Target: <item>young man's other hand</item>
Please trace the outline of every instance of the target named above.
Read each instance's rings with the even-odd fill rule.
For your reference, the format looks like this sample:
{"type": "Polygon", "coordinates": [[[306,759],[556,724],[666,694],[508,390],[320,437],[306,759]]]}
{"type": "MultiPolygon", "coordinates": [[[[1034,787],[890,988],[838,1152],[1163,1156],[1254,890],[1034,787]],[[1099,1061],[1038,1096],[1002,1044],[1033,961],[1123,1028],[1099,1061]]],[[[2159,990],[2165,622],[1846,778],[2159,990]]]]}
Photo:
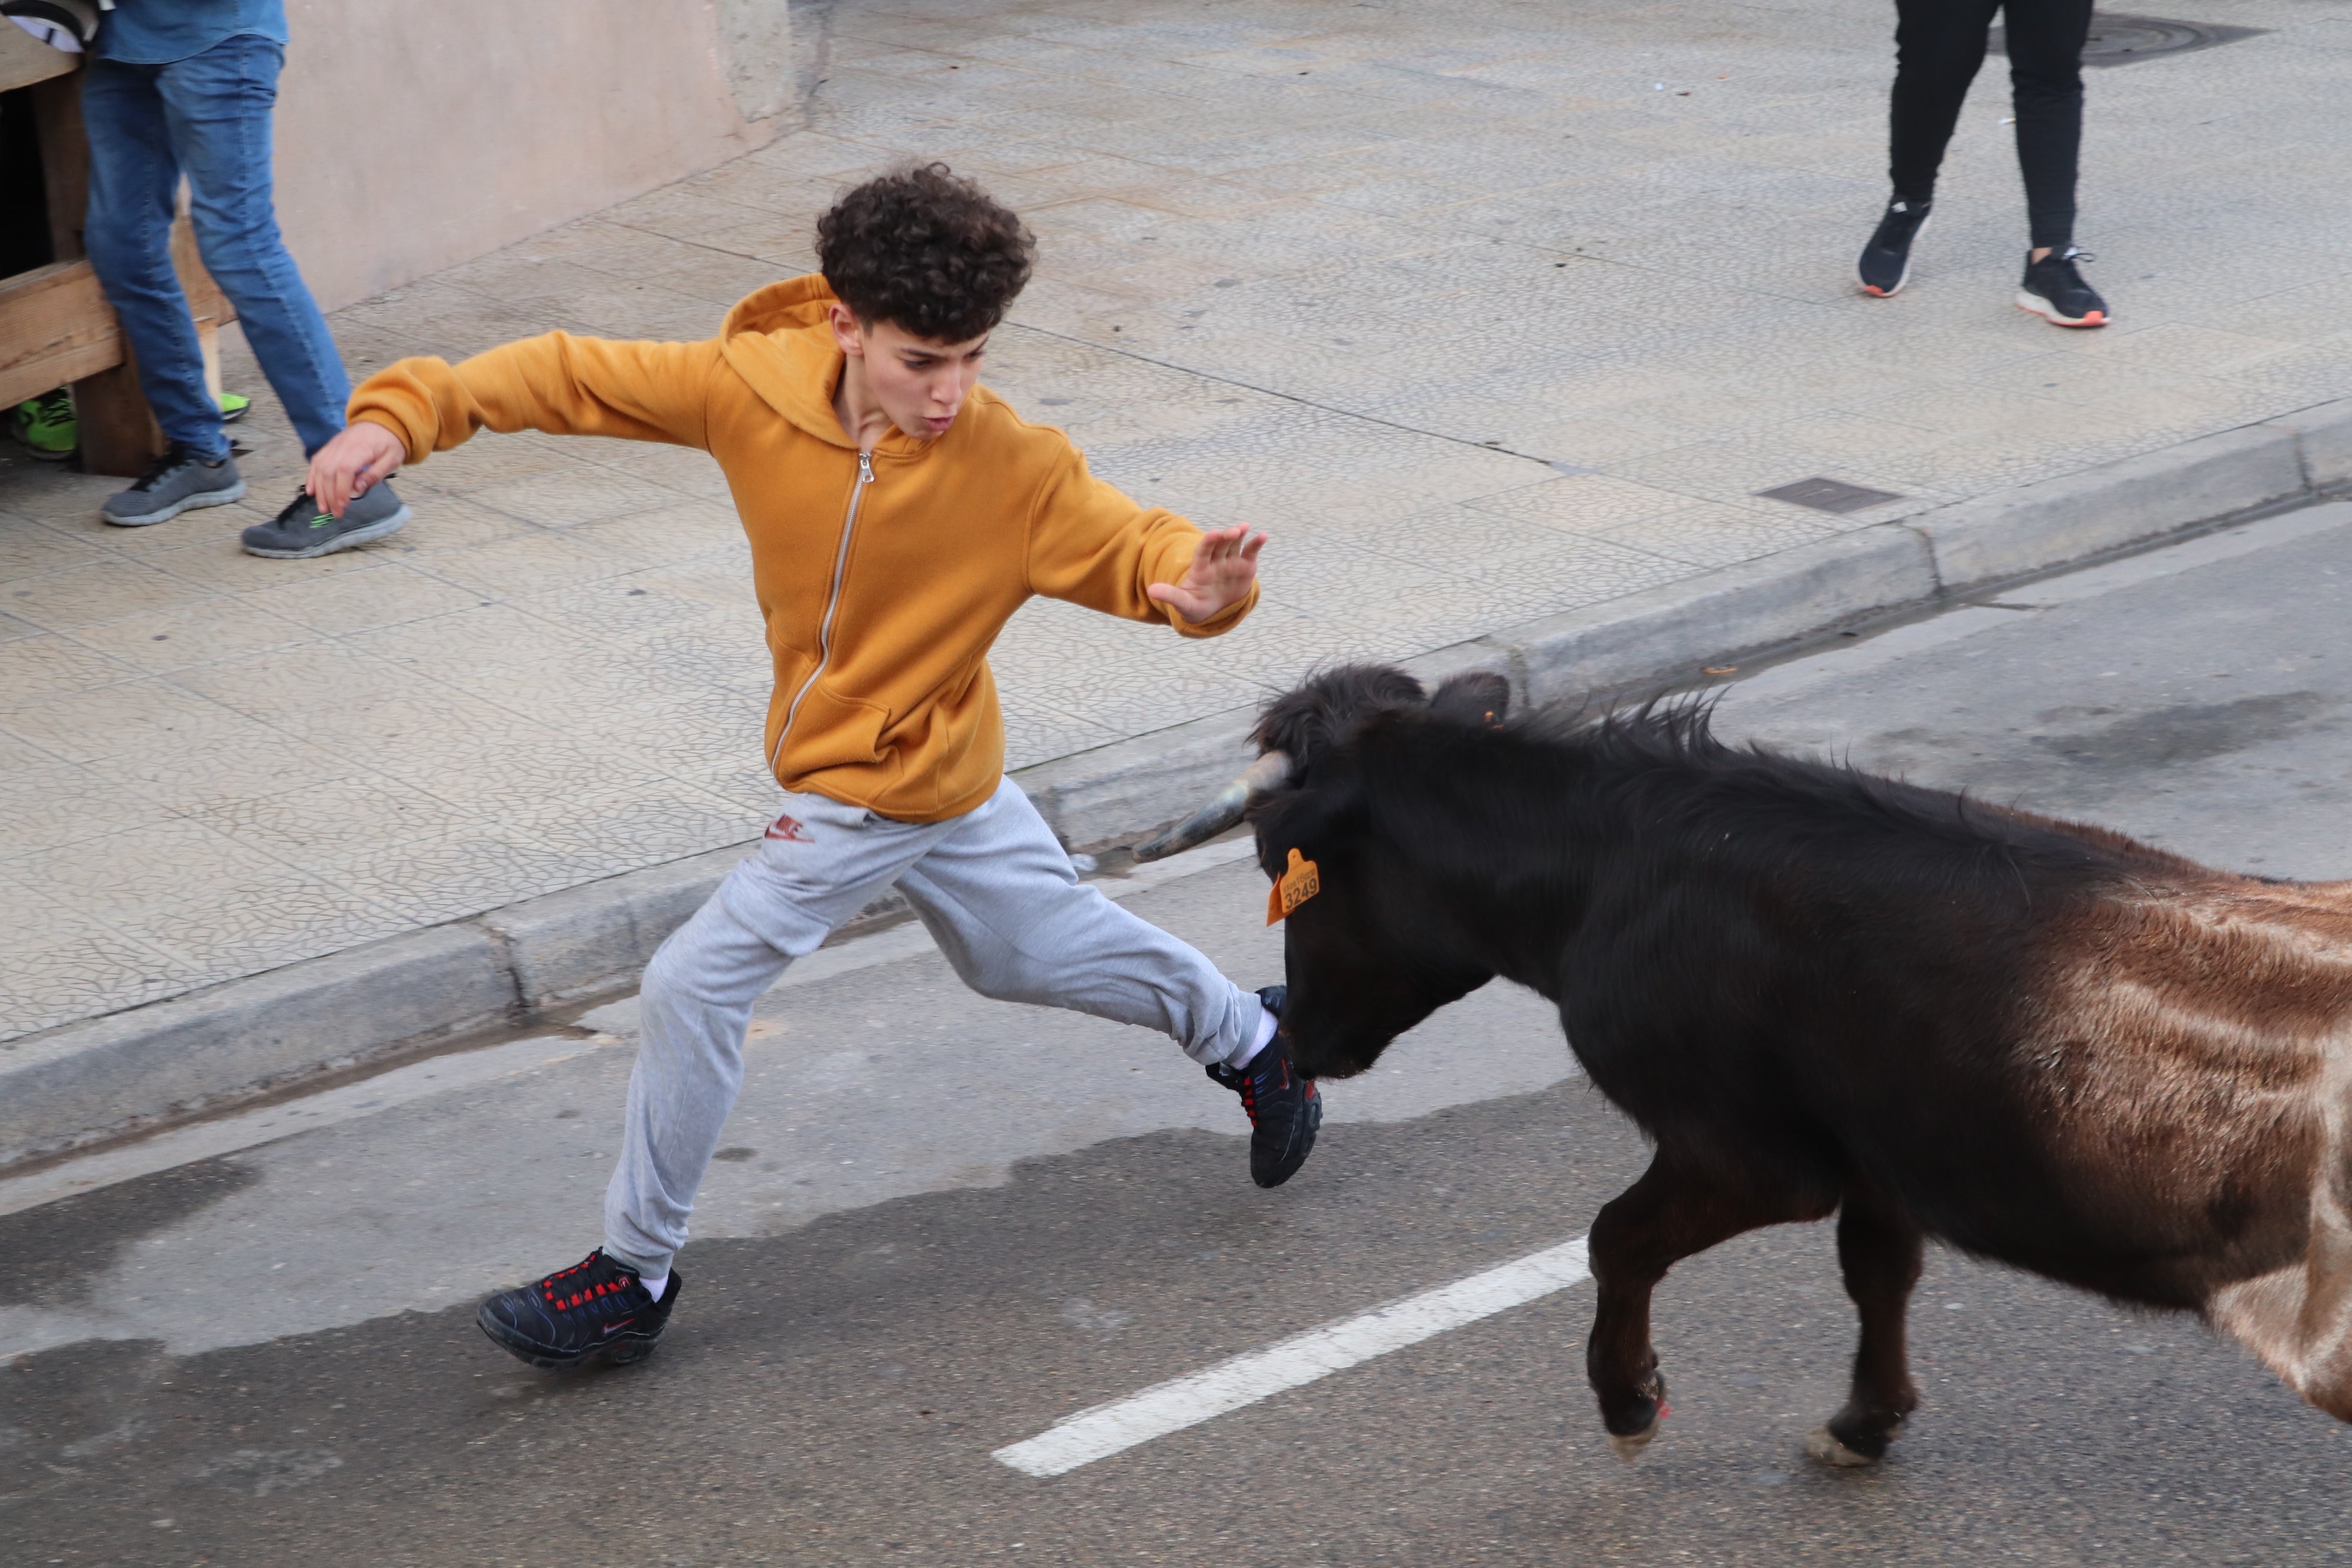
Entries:
{"type": "Polygon", "coordinates": [[[320,447],[311,459],[306,487],[315,503],[340,520],[352,500],[400,468],[406,458],[403,442],[388,427],[366,419],[352,424],[320,447]]]}
{"type": "Polygon", "coordinates": [[[1155,601],[1170,606],[1189,622],[1203,623],[1246,597],[1256,577],[1257,557],[1268,536],[1253,532],[1246,525],[1208,531],[1204,533],[1184,577],[1177,584],[1150,584],[1146,593],[1155,601]]]}

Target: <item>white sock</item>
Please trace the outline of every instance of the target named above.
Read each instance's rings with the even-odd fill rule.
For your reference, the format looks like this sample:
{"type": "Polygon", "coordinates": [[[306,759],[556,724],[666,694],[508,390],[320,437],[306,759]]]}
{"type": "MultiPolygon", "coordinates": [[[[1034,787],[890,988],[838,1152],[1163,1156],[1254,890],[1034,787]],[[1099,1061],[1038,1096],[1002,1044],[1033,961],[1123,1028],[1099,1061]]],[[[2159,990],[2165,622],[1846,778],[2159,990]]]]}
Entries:
{"type": "Polygon", "coordinates": [[[1236,1069],[1247,1065],[1274,1037],[1277,1026],[1276,1015],[1270,1010],[1262,1010],[1261,1021],[1254,1040],[1234,1056],[1227,1059],[1226,1066],[1236,1069]]]}
{"type": "Polygon", "coordinates": [[[666,1290],[669,1277],[667,1271],[658,1277],[641,1273],[638,1281],[650,1294],[656,1303],[660,1301],[666,1290]]]}

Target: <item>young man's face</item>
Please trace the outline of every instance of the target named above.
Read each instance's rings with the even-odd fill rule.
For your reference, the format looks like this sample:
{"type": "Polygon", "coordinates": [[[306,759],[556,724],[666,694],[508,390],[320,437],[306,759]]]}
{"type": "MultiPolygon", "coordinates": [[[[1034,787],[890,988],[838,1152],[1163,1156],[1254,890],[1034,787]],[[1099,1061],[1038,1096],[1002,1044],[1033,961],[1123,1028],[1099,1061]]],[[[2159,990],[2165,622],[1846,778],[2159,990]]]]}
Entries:
{"type": "Polygon", "coordinates": [[[989,334],[954,344],[919,338],[887,321],[862,322],[845,307],[835,303],[831,321],[842,351],[861,364],[872,397],[898,430],[919,440],[945,435],[978,379],[989,334]]]}

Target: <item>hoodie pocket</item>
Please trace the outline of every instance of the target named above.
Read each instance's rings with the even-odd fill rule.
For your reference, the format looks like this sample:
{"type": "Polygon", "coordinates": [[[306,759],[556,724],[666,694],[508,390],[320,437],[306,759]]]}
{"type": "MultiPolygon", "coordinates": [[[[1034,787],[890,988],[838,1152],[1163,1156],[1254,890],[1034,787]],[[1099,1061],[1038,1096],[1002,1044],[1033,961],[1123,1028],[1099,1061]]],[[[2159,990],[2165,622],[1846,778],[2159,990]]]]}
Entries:
{"type": "Polygon", "coordinates": [[[885,760],[880,738],[889,721],[889,710],[878,705],[836,695],[821,680],[808,688],[784,742],[781,771],[789,779],[839,767],[873,767],[885,760]]]}

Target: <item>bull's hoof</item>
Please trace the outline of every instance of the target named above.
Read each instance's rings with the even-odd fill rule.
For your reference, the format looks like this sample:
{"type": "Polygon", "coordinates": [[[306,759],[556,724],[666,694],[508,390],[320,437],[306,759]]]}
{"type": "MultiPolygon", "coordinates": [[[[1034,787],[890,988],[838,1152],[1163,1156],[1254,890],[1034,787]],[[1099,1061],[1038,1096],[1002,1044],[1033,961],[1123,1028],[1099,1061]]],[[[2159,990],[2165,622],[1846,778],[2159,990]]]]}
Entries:
{"type": "Polygon", "coordinates": [[[1879,1463],[1884,1457],[1886,1439],[1895,1436],[1892,1431],[1880,1440],[1877,1454],[1866,1453],[1848,1446],[1825,1426],[1816,1430],[1808,1436],[1805,1444],[1807,1455],[1817,1462],[1833,1468],[1865,1468],[1879,1463]]]}
{"type": "Polygon", "coordinates": [[[1671,1406],[1666,1403],[1664,1384],[1662,1376],[1654,1372],[1643,1386],[1643,1394],[1654,1408],[1648,1424],[1638,1431],[1629,1434],[1608,1433],[1609,1440],[1617,1458],[1629,1465],[1637,1460],[1656,1436],[1663,1422],[1671,1413],[1671,1406]]]}
{"type": "Polygon", "coordinates": [[[1609,1442],[1618,1459],[1628,1466],[1638,1460],[1657,1434],[1665,1411],[1662,1408],[1659,1416],[1639,1433],[1623,1436],[1609,1433],[1609,1442]]]}

